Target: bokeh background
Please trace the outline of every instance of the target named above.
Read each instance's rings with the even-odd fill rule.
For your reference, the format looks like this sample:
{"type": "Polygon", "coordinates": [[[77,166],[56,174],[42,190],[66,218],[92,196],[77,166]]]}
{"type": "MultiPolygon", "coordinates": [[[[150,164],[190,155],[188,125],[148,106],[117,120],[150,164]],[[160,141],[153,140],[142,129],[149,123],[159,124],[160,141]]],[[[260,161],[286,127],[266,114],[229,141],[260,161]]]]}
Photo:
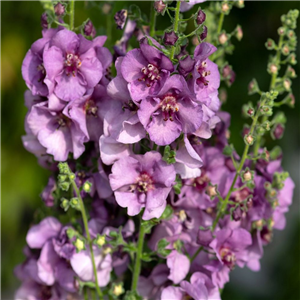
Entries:
{"type": "MultiPolygon", "coordinates": [[[[37,1],[1,1],[1,118],[2,149],[1,166],[1,209],[1,275],[2,299],[13,299],[13,293],[20,283],[13,276],[14,266],[24,260],[22,249],[25,244],[26,233],[35,214],[39,213],[39,209],[42,205],[39,195],[47,182],[49,173],[38,165],[36,158],[22,147],[21,137],[24,133],[24,119],[26,112],[23,97],[26,87],[21,75],[21,66],[23,58],[33,42],[41,36],[40,17],[43,12],[41,4],[37,1]]],[[[293,88],[296,99],[295,109],[284,108],[288,121],[284,138],[278,142],[284,151],[283,166],[290,174],[296,184],[293,204],[287,214],[287,225],[285,231],[276,231],[271,244],[265,248],[265,254],[261,262],[261,271],[256,273],[249,270],[236,268],[232,273],[230,283],[226,285],[222,295],[223,300],[289,300],[300,299],[299,284],[300,286],[299,198],[300,112],[300,83],[298,78],[293,81],[293,88]]],[[[224,28],[230,33],[238,23],[243,27],[244,37],[241,42],[234,41],[236,48],[232,56],[227,57],[237,75],[235,83],[228,91],[228,99],[222,108],[232,114],[231,130],[231,140],[240,154],[244,146],[240,134],[244,122],[241,113],[242,104],[251,101],[256,101],[256,96],[247,96],[247,86],[252,78],[256,77],[262,90],[268,90],[270,79],[266,67],[269,53],[263,45],[269,36],[277,41],[277,29],[280,25],[280,16],[290,9],[300,9],[300,1],[246,1],[244,9],[233,8],[229,17],[225,17],[224,28]]],[[[115,1],[112,14],[105,18],[99,8],[99,3],[93,4],[76,0],[75,26],[79,25],[89,17],[102,35],[109,29],[112,33],[112,42],[118,39],[122,36],[113,23],[113,13],[133,3],[138,4],[147,15],[150,10],[150,2],[115,1]]],[[[169,20],[158,17],[157,27],[162,30],[169,20]]],[[[299,75],[299,65],[294,68],[299,75]]],[[[203,3],[202,8],[207,7],[208,3],[203,3]]],[[[275,144],[270,140],[268,146],[275,144]]],[[[300,36],[298,23],[297,35],[300,36]]],[[[108,47],[113,47],[110,40],[108,47]]],[[[193,11],[186,12],[187,16],[193,11]]]]}

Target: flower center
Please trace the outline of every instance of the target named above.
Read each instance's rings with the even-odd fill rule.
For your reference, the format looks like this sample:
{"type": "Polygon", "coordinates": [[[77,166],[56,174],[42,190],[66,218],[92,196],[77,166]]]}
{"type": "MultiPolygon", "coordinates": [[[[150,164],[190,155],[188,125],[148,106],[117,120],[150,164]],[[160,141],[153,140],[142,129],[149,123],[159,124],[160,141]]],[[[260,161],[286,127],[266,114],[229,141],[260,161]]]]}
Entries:
{"type": "Polygon", "coordinates": [[[130,187],[130,191],[132,192],[136,191],[139,193],[145,193],[149,191],[154,190],[155,187],[154,186],[153,181],[150,175],[149,176],[146,172],[142,172],[136,179],[136,183],[131,185],[130,187]]]}
{"type": "Polygon", "coordinates": [[[160,72],[158,68],[152,64],[148,64],[148,65],[144,67],[141,69],[142,77],[141,77],[137,80],[142,81],[144,81],[148,87],[152,86],[154,83],[155,82],[160,79],[160,72]]]}
{"type": "Polygon", "coordinates": [[[205,190],[207,186],[210,181],[209,177],[206,174],[204,170],[202,170],[201,176],[198,177],[194,179],[194,183],[196,188],[199,192],[201,192],[205,190]]]}
{"type": "Polygon", "coordinates": [[[64,63],[66,75],[68,76],[71,74],[75,77],[79,68],[81,67],[81,61],[78,56],[71,53],[69,53],[66,55],[66,59],[64,63]]]}
{"type": "Polygon", "coordinates": [[[234,198],[236,202],[240,203],[241,202],[247,198],[250,194],[248,188],[243,188],[242,190],[238,191],[237,192],[234,198]]]}
{"type": "Polygon", "coordinates": [[[92,99],[88,99],[90,100],[87,100],[84,106],[84,110],[85,110],[87,115],[91,115],[95,117],[97,117],[98,106],[97,108],[95,101],[92,99]]]}
{"type": "Polygon", "coordinates": [[[177,98],[172,95],[165,95],[160,104],[160,108],[161,108],[164,119],[164,121],[167,121],[169,119],[170,121],[174,121],[174,114],[179,111],[179,107],[177,103],[177,98]]]}
{"type": "Polygon", "coordinates": [[[61,127],[65,127],[68,126],[69,122],[69,119],[67,117],[60,113],[59,115],[58,113],[57,120],[57,130],[61,128],[61,127]]]}
{"type": "Polygon", "coordinates": [[[236,262],[236,258],[235,253],[231,252],[231,250],[230,249],[226,247],[222,247],[219,252],[223,263],[229,268],[232,270],[234,267],[236,262]]]}
{"type": "Polygon", "coordinates": [[[135,111],[135,113],[138,109],[137,105],[131,100],[130,100],[124,104],[122,108],[124,112],[126,108],[127,109],[130,111],[135,111]]]}
{"type": "Polygon", "coordinates": [[[37,71],[40,72],[40,79],[39,77],[38,82],[40,82],[44,80],[46,75],[46,71],[44,67],[44,64],[42,63],[37,66],[37,71]]]}
{"type": "Polygon", "coordinates": [[[207,76],[211,74],[212,73],[208,70],[207,69],[207,65],[206,61],[204,61],[198,66],[197,71],[201,77],[197,78],[196,82],[202,89],[205,86],[207,86],[209,82],[206,78],[207,76]]]}

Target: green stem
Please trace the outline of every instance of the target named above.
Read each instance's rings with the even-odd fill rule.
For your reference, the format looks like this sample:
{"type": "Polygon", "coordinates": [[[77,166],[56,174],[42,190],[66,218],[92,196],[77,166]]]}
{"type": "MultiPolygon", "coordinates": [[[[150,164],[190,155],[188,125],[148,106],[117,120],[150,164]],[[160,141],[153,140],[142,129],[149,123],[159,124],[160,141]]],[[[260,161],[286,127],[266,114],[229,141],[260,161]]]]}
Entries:
{"type": "Polygon", "coordinates": [[[151,0],[150,4],[151,2],[151,6],[150,23],[150,36],[153,37],[155,36],[155,32],[156,20],[156,12],[154,8],[154,4],[151,0]]]}
{"type": "MultiPolygon", "coordinates": [[[[176,5],[175,16],[173,29],[176,34],[178,31],[179,20],[180,8],[181,2],[179,1],[177,1],[176,5]]],[[[171,60],[174,59],[175,51],[176,47],[174,45],[171,50],[171,54],[170,56],[171,60]]]]}
{"type": "MultiPolygon", "coordinates": [[[[281,57],[281,49],[283,41],[283,35],[281,35],[279,39],[279,41],[276,56],[276,63],[277,67],[279,66],[281,57]]],[[[253,156],[255,157],[259,154],[258,153],[260,147],[261,141],[262,136],[258,136],[254,146],[253,152],[253,156]]],[[[273,73],[275,74],[272,74],[270,85],[270,90],[274,89],[277,77],[277,73],[273,73]]],[[[267,121],[268,117],[269,116],[264,116],[262,119],[262,124],[267,121]]]]}
{"type": "Polygon", "coordinates": [[[74,180],[71,180],[72,186],[79,200],[80,209],[82,216],[84,227],[86,233],[87,239],[89,246],[93,268],[94,275],[95,279],[95,284],[98,295],[100,299],[103,299],[103,295],[98,285],[97,269],[96,268],[94,254],[92,246],[92,242],[89,231],[87,217],[83,201],[78,188],[74,180]]]}
{"type": "Polygon", "coordinates": [[[136,291],[139,277],[141,268],[141,259],[143,248],[144,239],[145,233],[145,229],[141,224],[140,229],[138,240],[137,250],[135,263],[132,281],[131,291],[136,291]]]}
{"type": "MultiPolygon", "coordinates": [[[[231,195],[234,190],[234,187],[238,177],[244,165],[245,161],[247,158],[248,153],[250,146],[251,145],[247,144],[244,149],[243,155],[236,173],[230,188],[222,204],[220,209],[217,214],[216,218],[213,223],[212,230],[213,232],[215,228],[221,216],[222,216],[226,209],[228,204],[229,199],[231,195]]],[[[257,111],[252,123],[250,130],[249,135],[253,136],[253,134],[259,115],[259,106],[257,110],[257,111]]]]}
{"type": "Polygon", "coordinates": [[[221,13],[220,16],[218,24],[217,35],[219,35],[222,29],[223,22],[224,20],[224,15],[225,17],[224,13],[221,13]]]}
{"type": "Polygon", "coordinates": [[[106,27],[107,39],[107,43],[108,47],[111,47],[112,30],[111,18],[112,18],[111,14],[107,14],[106,17],[106,23],[107,29],[106,27]]]}
{"type": "Polygon", "coordinates": [[[75,11],[75,0],[70,0],[70,30],[73,30],[74,29],[74,25],[75,11]]]}
{"type": "Polygon", "coordinates": [[[194,260],[203,249],[202,245],[201,247],[199,247],[195,253],[191,258],[190,261],[193,262],[194,260]]]}

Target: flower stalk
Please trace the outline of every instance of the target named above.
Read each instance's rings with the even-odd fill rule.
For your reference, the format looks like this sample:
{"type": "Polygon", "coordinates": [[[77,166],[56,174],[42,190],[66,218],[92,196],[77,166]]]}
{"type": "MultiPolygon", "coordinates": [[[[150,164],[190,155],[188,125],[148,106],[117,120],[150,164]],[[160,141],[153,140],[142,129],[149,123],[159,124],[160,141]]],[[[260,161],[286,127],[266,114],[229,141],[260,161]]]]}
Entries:
{"type": "MultiPolygon", "coordinates": [[[[175,15],[174,22],[174,26],[173,28],[175,33],[179,32],[178,31],[179,21],[180,8],[181,2],[179,1],[178,0],[176,4],[175,15]]],[[[174,45],[171,50],[170,60],[174,59],[175,52],[176,48],[176,46],[174,45]]]]}

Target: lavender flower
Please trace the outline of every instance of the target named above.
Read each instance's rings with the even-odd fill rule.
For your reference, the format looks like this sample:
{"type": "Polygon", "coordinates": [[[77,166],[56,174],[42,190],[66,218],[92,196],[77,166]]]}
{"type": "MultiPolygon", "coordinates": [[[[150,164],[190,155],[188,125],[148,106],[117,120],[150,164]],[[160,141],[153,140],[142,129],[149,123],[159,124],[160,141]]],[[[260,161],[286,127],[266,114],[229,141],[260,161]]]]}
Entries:
{"type": "Polygon", "coordinates": [[[159,218],[162,214],[166,206],[166,199],[170,191],[175,180],[175,172],[174,167],[165,163],[162,159],[160,154],[156,152],[149,152],[144,155],[137,155],[126,157],[115,162],[112,168],[112,173],[109,178],[112,189],[114,191],[117,203],[122,207],[127,207],[129,216],[137,215],[144,206],[145,210],[142,217],[144,220],[148,220],[152,218],[159,218]],[[123,177],[125,173],[127,177],[123,177]]]}

